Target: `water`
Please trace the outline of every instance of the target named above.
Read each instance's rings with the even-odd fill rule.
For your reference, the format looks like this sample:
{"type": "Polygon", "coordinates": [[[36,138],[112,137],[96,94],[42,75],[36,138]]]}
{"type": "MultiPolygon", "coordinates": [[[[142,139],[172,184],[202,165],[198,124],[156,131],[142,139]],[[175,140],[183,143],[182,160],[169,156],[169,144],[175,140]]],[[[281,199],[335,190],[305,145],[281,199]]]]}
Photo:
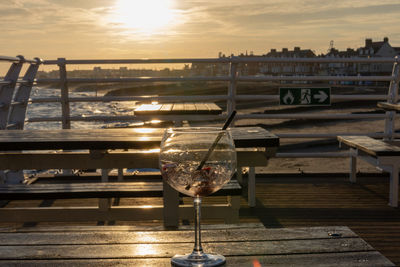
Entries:
{"type": "MultiPolygon", "coordinates": [[[[119,115],[124,116],[133,115],[133,112],[136,107],[136,101],[123,101],[119,102],[70,102],[70,113],[72,117],[76,116],[78,117],[101,116],[117,116],[119,115]]],[[[61,103],[32,103],[28,105],[27,114],[27,118],[48,117],[61,117],[61,103]]],[[[75,122],[71,122],[71,128],[80,128],[85,129],[109,127],[118,123],[118,121],[113,122],[91,121],[79,121],[75,122]]],[[[31,98],[61,97],[61,90],[58,89],[34,87],[31,93],[31,98]]],[[[25,129],[61,129],[61,122],[34,122],[25,124],[25,129]]],[[[91,91],[86,92],[70,92],[69,97],[95,97],[97,92],[91,91]]],[[[141,123],[138,120],[137,123],[141,123]]]]}

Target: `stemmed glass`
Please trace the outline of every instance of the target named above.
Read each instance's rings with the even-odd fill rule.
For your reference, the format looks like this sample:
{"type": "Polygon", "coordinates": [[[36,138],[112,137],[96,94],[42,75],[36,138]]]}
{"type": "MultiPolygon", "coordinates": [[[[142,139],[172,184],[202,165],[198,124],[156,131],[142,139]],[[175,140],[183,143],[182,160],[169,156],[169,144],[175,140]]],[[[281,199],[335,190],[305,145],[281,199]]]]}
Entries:
{"type": "Polygon", "coordinates": [[[171,260],[172,264],[176,266],[218,266],[225,263],[225,257],[218,254],[207,254],[203,252],[201,241],[201,229],[200,225],[201,209],[201,198],[219,190],[225,184],[230,180],[236,169],[236,154],[233,140],[229,130],[222,130],[218,128],[208,127],[182,127],[180,128],[171,128],[166,130],[162,139],[160,155],[160,167],[163,179],[176,190],[188,196],[194,197],[195,221],[195,244],[192,253],[185,255],[175,255],[171,260]]]}

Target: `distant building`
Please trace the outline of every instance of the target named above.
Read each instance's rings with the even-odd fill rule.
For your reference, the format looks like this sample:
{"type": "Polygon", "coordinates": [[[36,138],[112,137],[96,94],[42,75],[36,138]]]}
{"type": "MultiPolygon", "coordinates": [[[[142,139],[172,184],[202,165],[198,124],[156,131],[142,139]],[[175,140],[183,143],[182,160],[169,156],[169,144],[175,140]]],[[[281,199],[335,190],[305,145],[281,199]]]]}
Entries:
{"type": "MultiPolygon", "coordinates": [[[[256,62],[248,62],[246,63],[238,64],[237,71],[239,75],[244,75],[242,76],[251,75],[255,75],[260,74],[260,70],[262,65],[262,63],[256,62]]],[[[247,50],[245,54],[241,53],[238,57],[244,57],[259,58],[263,56],[255,56],[252,51],[248,54],[247,50]]]]}
{"type": "MultiPolygon", "coordinates": [[[[323,75],[342,76],[349,76],[358,74],[358,67],[357,63],[346,63],[333,62],[329,63],[324,63],[320,64],[320,70],[319,74],[323,75]]],[[[328,58],[351,58],[358,57],[358,52],[352,48],[348,48],[344,51],[340,51],[332,46],[325,55],[321,55],[321,57],[328,58]]]]}
{"type": "MultiPolygon", "coordinates": [[[[229,74],[229,70],[230,68],[229,64],[213,63],[193,63],[191,64],[190,75],[193,76],[225,76],[229,74]]],[[[221,58],[228,58],[221,52],[219,52],[218,57],[221,58]]]]}
{"type": "MultiPolygon", "coordinates": [[[[250,62],[238,64],[237,69],[238,75],[276,75],[299,76],[320,75],[349,76],[390,75],[393,67],[393,63],[381,63],[369,64],[345,62],[341,63],[336,62],[326,63],[300,62],[295,62],[288,60],[288,62],[279,63],[269,62],[250,62]]],[[[230,68],[230,64],[226,63],[195,63],[189,64],[185,64],[182,69],[173,69],[165,68],[161,70],[143,69],[130,69],[124,66],[117,69],[104,69],[98,65],[91,70],[69,70],[67,75],[69,78],[76,77],[97,77],[101,78],[112,77],[157,77],[204,76],[224,76],[229,75],[230,68]]],[[[253,52],[247,53],[241,53],[236,57],[250,57],[255,59],[272,58],[314,58],[318,57],[329,58],[347,58],[370,57],[387,57],[391,58],[400,54],[400,47],[392,47],[389,43],[389,38],[385,37],[382,41],[374,41],[369,38],[365,40],[365,45],[356,49],[348,48],[343,52],[333,47],[333,41],[331,41],[330,47],[326,54],[317,55],[310,49],[303,49],[296,47],[292,50],[283,47],[281,51],[272,48],[268,53],[261,55],[254,55],[253,52]]],[[[42,71],[38,71],[37,77],[42,78],[59,78],[59,70],[53,70],[48,72],[42,71]]],[[[232,53],[230,57],[219,51],[218,57],[221,59],[227,59],[234,56],[232,53]]],[[[343,82],[349,84],[352,82],[343,82]]]]}
{"type": "MultiPolygon", "coordinates": [[[[358,55],[360,57],[394,57],[400,54],[400,48],[392,47],[389,43],[388,37],[384,37],[383,41],[373,42],[373,40],[369,38],[365,40],[365,46],[357,49],[358,55]]],[[[358,70],[361,75],[384,75],[392,73],[393,63],[377,63],[375,64],[359,64],[359,70],[358,70]]]]}
{"type": "MultiPolygon", "coordinates": [[[[261,65],[260,72],[267,75],[275,75],[279,74],[284,75],[311,75],[315,74],[318,68],[318,65],[314,63],[303,63],[290,62],[286,63],[264,63],[261,65]]],[[[294,47],[294,49],[290,50],[287,48],[282,48],[282,51],[278,51],[275,49],[271,49],[268,53],[264,55],[265,57],[282,58],[312,58],[316,57],[315,53],[310,49],[302,49],[299,47],[294,47]]]]}

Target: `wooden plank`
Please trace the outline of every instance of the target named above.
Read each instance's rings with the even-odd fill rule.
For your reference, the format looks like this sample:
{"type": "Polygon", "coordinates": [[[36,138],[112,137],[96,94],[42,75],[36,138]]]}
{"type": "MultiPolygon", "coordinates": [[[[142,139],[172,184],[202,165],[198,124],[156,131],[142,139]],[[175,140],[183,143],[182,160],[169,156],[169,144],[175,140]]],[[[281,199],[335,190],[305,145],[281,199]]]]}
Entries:
{"type": "MultiPolygon", "coordinates": [[[[0,246],[0,259],[70,259],[89,258],[98,259],[121,258],[171,257],[177,254],[184,254],[190,252],[193,248],[193,242],[188,240],[188,243],[174,243],[173,248],[168,244],[150,244],[146,243],[138,244],[114,244],[98,245],[94,246],[90,245],[59,245],[55,246],[39,245],[32,246],[20,245],[18,247],[5,245],[0,246]]],[[[205,251],[216,252],[226,256],[249,255],[255,256],[262,255],[306,254],[321,253],[356,252],[362,251],[366,252],[375,250],[360,238],[341,238],[339,239],[290,240],[239,242],[223,242],[213,243],[203,242],[203,248],[205,251]]]]}
{"type": "MultiPolygon", "coordinates": [[[[21,184],[11,185],[6,184],[0,185],[0,199],[6,200],[29,199],[57,199],[80,198],[101,198],[124,197],[163,197],[163,189],[162,182],[146,182],[124,183],[106,183],[84,183],[52,184],[39,184],[25,185],[21,184]]],[[[219,190],[213,194],[214,196],[229,195],[241,195],[241,188],[239,184],[236,180],[231,180],[219,190]]]]}
{"type": "MultiPolygon", "coordinates": [[[[39,150],[68,149],[72,150],[77,149],[105,150],[106,149],[144,149],[159,148],[160,143],[164,132],[163,128],[125,128],[123,129],[98,129],[90,130],[74,129],[52,130],[16,130],[0,131],[0,148],[2,151],[11,150],[39,150]]],[[[235,127],[230,129],[235,142],[235,147],[264,147],[279,146],[279,138],[275,135],[260,127],[235,127]]]]}
{"type": "Polygon", "coordinates": [[[264,129],[260,127],[235,127],[230,129],[235,142],[235,147],[239,148],[254,147],[263,147],[267,148],[272,147],[279,147],[279,138],[275,135],[264,129]]]}
{"type": "MultiPolygon", "coordinates": [[[[0,221],[2,222],[21,223],[34,221],[35,222],[85,222],[108,221],[130,221],[153,220],[163,220],[163,205],[152,205],[150,209],[149,206],[138,205],[130,206],[113,206],[108,211],[100,210],[96,204],[92,206],[66,207],[41,207],[19,208],[4,208],[0,209],[0,221]]],[[[187,207],[180,207],[180,209],[187,209],[187,207]]],[[[190,213],[193,214],[193,209],[190,213]]]]}
{"type": "Polygon", "coordinates": [[[381,140],[374,139],[370,137],[366,136],[338,136],[338,140],[343,143],[351,147],[356,148],[370,155],[375,156],[400,156],[400,147],[388,144],[381,140]]]}
{"type": "Polygon", "coordinates": [[[151,115],[159,114],[159,111],[162,105],[163,104],[142,104],[142,105],[135,109],[134,112],[135,115],[140,115],[144,114],[151,115]]]}
{"type": "Polygon", "coordinates": [[[378,102],[377,106],[380,108],[385,109],[383,110],[394,111],[400,111],[400,104],[398,103],[379,102],[378,102]]]}
{"type": "MultiPolygon", "coordinates": [[[[57,232],[91,232],[95,233],[108,232],[122,232],[165,231],[165,227],[161,225],[153,225],[149,226],[145,225],[98,225],[94,226],[90,225],[73,225],[51,226],[52,227],[38,225],[33,227],[20,226],[4,227],[0,227],[0,233],[41,233],[46,232],[50,233],[57,232]]],[[[236,224],[202,224],[202,230],[241,229],[245,228],[256,229],[266,229],[262,223],[240,223],[236,224]]],[[[193,231],[193,225],[179,225],[177,230],[189,230],[193,231]]]]}
{"type": "Polygon", "coordinates": [[[173,105],[174,104],[170,104],[170,103],[168,104],[162,104],[162,106],[159,111],[161,115],[162,114],[167,114],[171,112],[173,105]]]}
{"type": "Polygon", "coordinates": [[[208,105],[207,107],[206,103],[194,103],[196,109],[196,113],[199,114],[209,114],[208,109],[208,105]]]}
{"type": "Polygon", "coordinates": [[[32,152],[25,152],[21,153],[13,152],[0,152],[0,169],[9,169],[13,170],[26,169],[100,169],[127,168],[125,167],[136,168],[153,168],[158,166],[159,152],[149,151],[120,151],[116,152],[112,151],[95,155],[85,152],[60,152],[56,153],[32,152]]]}
{"type": "Polygon", "coordinates": [[[198,114],[197,111],[196,107],[194,103],[183,103],[184,107],[184,113],[187,114],[198,114]]]}
{"type": "Polygon", "coordinates": [[[220,114],[222,113],[222,109],[217,105],[214,103],[206,103],[207,108],[208,106],[209,114],[220,114]]]}
{"type": "Polygon", "coordinates": [[[164,129],[150,128],[130,128],[128,129],[98,129],[90,130],[74,129],[52,130],[12,130],[0,132],[0,146],[1,150],[28,150],[71,149],[90,149],[94,150],[115,149],[133,149],[137,148],[142,149],[158,148],[161,140],[164,129]]]}
{"type": "MultiPolygon", "coordinates": [[[[350,252],[348,253],[322,253],[320,254],[290,255],[252,256],[240,256],[226,257],[227,262],[225,266],[253,266],[255,259],[262,266],[267,266],[271,267],[276,266],[341,266],[364,267],[389,266],[396,266],[377,252],[350,252]]],[[[82,266],[145,266],[171,267],[170,258],[151,258],[149,259],[96,259],[64,260],[6,260],[0,261],[0,265],[9,266],[19,266],[23,267],[40,266],[82,266]]]]}
{"type": "Polygon", "coordinates": [[[248,257],[242,257],[238,256],[234,257],[227,257],[227,266],[253,266],[255,259],[262,266],[302,266],[306,267],[313,266],[342,266],[361,267],[392,266],[396,266],[378,252],[373,251],[371,252],[356,252],[334,253],[326,253],[310,254],[298,255],[294,254],[288,255],[279,255],[248,257]]]}
{"type": "Polygon", "coordinates": [[[186,102],[184,103],[167,103],[156,105],[144,104],[135,109],[135,114],[138,115],[187,115],[206,114],[210,115],[211,114],[222,114],[222,109],[214,103],[196,103],[186,102]]]}
{"type": "Polygon", "coordinates": [[[20,184],[16,185],[0,185],[0,199],[16,200],[17,199],[57,199],[80,198],[100,198],[123,197],[162,197],[162,184],[157,182],[153,183],[149,182],[147,183],[139,182],[137,183],[95,183],[61,184],[40,184],[24,185],[20,184]]]}
{"type": "Polygon", "coordinates": [[[171,267],[171,260],[168,258],[152,258],[148,259],[86,259],[88,260],[82,259],[76,260],[72,259],[64,260],[6,260],[0,260],[0,266],[39,267],[46,266],[50,267],[59,266],[61,267],[66,266],[88,267],[92,266],[111,267],[117,266],[121,267],[126,266],[126,267],[141,266],[167,267],[171,267]]]}
{"type": "MultiPolygon", "coordinates": [[[[73,244],[77,245],[100,244],[137,244],[146,243],[150,244],[165,243],[186,242],[193,239],[193,229],[189,230],[182,230],[178,233],[171,231],[129,232],[95,231],[81,231],[77,229],[73,232],[54,232],[48,233],[44,232],[28,233],[0,233],[0,245],[60,245],[73,244]]],[[[202,242],[215,242],[219,241],[230,242],[290,240],[299,239],[333,239],[329,234],[333,233],[337,235],[341,238],[358,238],[358,236],[347,227],[313,227],[311,231],[310,228],[294,228],[272,229],[259,228],[257,229],[246,229],[240,228],[234,229],[202,230],[202,242]]]]}
{"type": "Polygon", "coordinates": [[[182,115],[185,114],[184,109],[184,104],[182,103],[174,103],[170,114],[178,115],[182,115]]]}
{"type": "MultiPolygon", "coordinates": [[[[87,207],[42,207],[20,208],[4,208],[0,209],[0,222],[25,222],[34,220],[36,222],[76,222],[83,221],[87,222],[98,221],[124,221],[163,220],[163,205],[145,205],[127,206],[123,206],[112,206],[110,210],[105,211],[99,210],[97,206],[87,207]]],[[[206,204],[202,205],[202,219],[224,219],[232,215],[233,212],[238,213],[237,209],[228,203],[226,204],[206,204]]],[[[179,217],[183,219],[193,219],[193,204],[189,205],[179,205],[179,217]]]]}
{"type": "MultiPolygon", "coordinates": [[[[150,152],[140,153],[128,151],[129,152],[111,152],[99,155],[99,157],[92,157],[89,153],[79,152],[45,153],[41,152],[25,152],[21,153],[9,152],[0,152],[0,169],[10,169],[14,170],[25,169],[50,169],[54,168],[67,169],[97,169],[104,168],[108,169],[117,168],[126,168],[127,166],[131,168],[158,168],[159,152],[150,152]]],[[[237,163],[241,166],[264,166],[268,163],[268,158],[275,155],[268,150],[267,151],[251,149],[251,151],[243,151],[240,147],[237,150],[237,163]]]]}

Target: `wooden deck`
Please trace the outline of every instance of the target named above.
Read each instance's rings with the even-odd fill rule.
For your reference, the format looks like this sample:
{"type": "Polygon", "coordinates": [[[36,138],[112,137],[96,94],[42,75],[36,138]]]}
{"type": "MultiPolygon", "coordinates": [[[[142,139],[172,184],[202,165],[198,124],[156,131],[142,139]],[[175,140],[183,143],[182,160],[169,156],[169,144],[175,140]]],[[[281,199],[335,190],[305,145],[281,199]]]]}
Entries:
{"type": "MultiPolygon", "coordinates": [[[[387,206],[389,185],[388,176],[382,175],[360,176],[357,184],[349,184],[347,174],[308,174],[296,175],[270,174],[257,177],[257,204],[254,209],[247,206],[245,198],[242,198],[242,206],[240,212],[240,223],[262,222],[266,228],[291,227],[330,226],[347,226],[395,264],[400,266],[400,209],[387,206]]],[[[53,202],[32,201],[28,203],[19,201],[14,201],[3,204],[9,207],[32,205],[55,206],[68,204],[73,205],[82,205],[96,204],[96,200],[78,200],[57,200],[53,202]]],[[[121,204],[135,203],[148,204],[162,204],[162,198],[142,199],[137,200],[133,199],[121,199],[121,204]]],[[[161,226],[162,222],[158,221],[136,222],[118,222],[106,222],[106,224],[147,226],[161,226]]],[[[24,226],[33,226],[37,227],[46,226],[45,223],[36,224],[27,222],[24,226]]],[[[219,202],[218,197],[205,199],[205,202],[219,202]]],[[[104,224],[102,222],[88,222],[84,225],[104,224]]],[[[211,220],[203,222],[211,224],[222,222],[211,220]]],[[[191,198],[185,198],[183,202],[190,202],[191,198]]],[[[65,223],[52,223],[52,225],[65,225],[65,223]]],[[[19,224],[11,226],[20,227],[23,225],[19,224]]],[[[10,226],[8,223],[0,226],[10,226]]]]}
{"type": "Polygon", "coordinates": [[[240,215],[243,221],[252,217],[258,219],[267,227],[289,227],[312,226],[343,225],[347,226],[398,266],[400,266],[400,209],[388,207],[389,178],[380,176],[360,177],[357,184],[349,184],[348,175],[336,176],[327,174],[310,176],[306,175],[290,177],[271,175],[264,178],[257,177],[257,206],[253,209],[242,207],[240,215]]]}

